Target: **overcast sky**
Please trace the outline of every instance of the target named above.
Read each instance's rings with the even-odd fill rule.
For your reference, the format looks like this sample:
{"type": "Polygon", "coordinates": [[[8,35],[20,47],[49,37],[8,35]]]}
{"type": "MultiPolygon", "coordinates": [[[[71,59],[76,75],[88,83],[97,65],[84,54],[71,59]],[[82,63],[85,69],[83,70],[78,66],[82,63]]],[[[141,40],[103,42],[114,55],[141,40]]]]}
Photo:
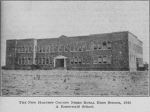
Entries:
{"type": "Polygon", "coordinates": [[[9,39],[37,38],[51,38],[58,37],[62,35],[70,36],[74,36],[94,34],[107,33],[119,31],[129,31],[138,37],[143,43],[143,54],[144,62],[149,62],[149,1],[119,1],[121,2],[115,1],[93,1],[95,2],[87,1],[88,2],[82,1],[69,1],[71,2],[59,1],[55,2],[53,1],[47,2],[49,1],[2,1],[2,26],[1,30],[2,36],[1,35],[2,43],[2,61],[2,65],[5,65],[6,44],[6,40],[9,39]]]}

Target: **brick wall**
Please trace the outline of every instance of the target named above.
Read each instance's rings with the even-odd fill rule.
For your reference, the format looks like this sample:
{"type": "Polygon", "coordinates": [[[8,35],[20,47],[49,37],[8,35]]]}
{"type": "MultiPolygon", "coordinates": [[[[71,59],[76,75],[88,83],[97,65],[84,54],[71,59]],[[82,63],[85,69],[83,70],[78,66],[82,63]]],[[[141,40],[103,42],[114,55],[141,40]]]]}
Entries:
{"type": "Polygon", "coordinates": [[[11,96],[17,95],[18,96],[29,96],[34,95],[43,96],[66,95],[88,95],[109,96],[115,96],[134,95],[147,96],[148,94],[148,72],[142,71],[144,72],[140,72],[110,71],[105,72],[103,71],[78,71],[56,70],[38,70],[34,71],[26,70],[3,70],[2,73],[2,95],[11,96]]]}

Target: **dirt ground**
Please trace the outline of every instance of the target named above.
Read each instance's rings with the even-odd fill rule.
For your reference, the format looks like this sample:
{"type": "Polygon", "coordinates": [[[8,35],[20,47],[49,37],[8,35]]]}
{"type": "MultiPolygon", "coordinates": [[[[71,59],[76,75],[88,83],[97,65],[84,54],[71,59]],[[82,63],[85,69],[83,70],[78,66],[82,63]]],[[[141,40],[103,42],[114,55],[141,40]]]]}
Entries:
{"type": "Polygon", "coordinates": [[[1,87],[2,96],[148,96],[149,92],[149,78],[148,71],[135,72],[121,71],[78,71],[56,70],[33,70],[35,71],[29,70],[2,70],[1,80],[2,88],[1,87]]]}

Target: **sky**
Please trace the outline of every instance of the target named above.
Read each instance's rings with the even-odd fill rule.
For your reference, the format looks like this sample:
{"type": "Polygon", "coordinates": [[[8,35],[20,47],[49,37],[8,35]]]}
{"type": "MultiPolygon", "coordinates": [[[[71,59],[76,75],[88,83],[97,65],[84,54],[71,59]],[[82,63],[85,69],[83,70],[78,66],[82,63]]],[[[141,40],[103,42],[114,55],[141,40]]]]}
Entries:
{"type": "Polygon", "coordinates": [[[143,43],[143,58],[144,62],[149,62],[149,1],[66,1],[26,1],[2,1],[1,20],[1,64],[5,66],[6,46],[6,39],[18,39],[33,38],[37,39],[42,38],[56,38],[62,35],[71,36],[79,36],[93,34],[109,33],[113,32],[124,31],[129,31],[138,37],[143,43]]]}

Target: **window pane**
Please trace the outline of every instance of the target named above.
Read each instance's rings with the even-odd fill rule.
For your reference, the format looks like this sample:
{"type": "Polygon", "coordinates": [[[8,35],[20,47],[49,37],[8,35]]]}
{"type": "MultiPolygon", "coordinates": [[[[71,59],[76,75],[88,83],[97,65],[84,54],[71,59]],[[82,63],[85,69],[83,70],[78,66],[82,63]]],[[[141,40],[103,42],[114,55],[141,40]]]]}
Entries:
{"type": "Polygon", "coordinates": [[[53,44],[50,48],[50,52],[54,52],[54,47],[53,44]]]}
{"type": "Polygon", "coordinates": [[[47,54],[49,51],[49,46],[47,44],[46,49],[47,54]]]}
{"type": "Polygon", "coordinates": [[[64,49],[64,51],[66,51],[67,53],[68,49],[68,45],[66,45],[64,49]]]}
{"type": "Polygon", "coordinates": [[[86,44],[83,44],[82,46],[82,50],[85,51],[86,51],[86,44]]]}
{"type": "Polygon", "coordinates": [[[86,62],[86,58],[84,56],[82,59],[82,63],[85,64],[86,62]]]}
{"type": "Polygon", "coordinates": [[[111,49],[111,42],[107,42],[107,48],[110,49],[111,49]]]}
{"type": "Polygon", "coordinates": [[[44,53],[46,50],[46,46],[42,46],[43,50],[44,53]]]}
{"type": "Polygon", "coordinates": [[[23,45],[22,50],[22,52],[25,52],[25,47],[23,45]]]}
{"type": "Polygon", "coordinates": [[[93,58],[93,63],[96,63],[94,64],[98,63],[98,58],[99,57],[95,56],[93,58]]]}
{"type": "Polygon", "coordinates": [[[78,60],[77,61],[77,57],[74,57],[74,63],[77,64],[78,60]]]}
{"type": "Polygon", "coordinates": [[[103,43],[99,42],[98,49],[102,49],[102,44],[103,43]]]}
{"type": "Polygon", "coordinates": [[[40,57],[38,63],[41,64],[42,63],[42,59],[40,57]]]}
{"type": "Polygon", "coordinates": [[[80,65],[82,62],[82,58],[80,57],[78,57],[78,61],[80,65]]]}
{"type": "Polygon", "coordinates": [[[18,47],[18,54],[20,51],[20,47],[18,47]]]}
{"type": "Polygon", "coordinates": [[[45,64],[45,58],[43,58],[43,64],[45,64]]]}
{"type": "Polygon", "coordinates": [[[61,53],[62,49],[61,46],[63,45],[60,45],[58,49],[58,51],[60,51],[61,53]]]}
{"type": "Polygon", "coordinates": [[[27,58],[24,58],[24,63],[26,66],[27,62],[27,58]]]}
{"type": "Polygon", "coordinates": [[[57,52],[58,50],[58,46],[56,44],[54,47],[54,52],[57,52]]]}
{"type": "Polygon", "coordinates": [[[53,61],[52,57],[49,57],[49,64],[52,64],[53,62],[53,61]]]}
{"type": "Polygon", "coordinates": [[[33,64],[31,62],[31,58],[29,56],[28,60],[28,64],[33,64]]]}
{"type": "Polygon", "coordinates": [[[94,43],[94,50],[98,49],[98,43],[94,43]]]}
{"type": "Polygon", "coordinates": [[[46,58],[46,64],[49,64],[49,58],[46,58]]]}
{"type": "Polygon", "coordinates": [[[22,64],[24,64],[24,58],[22,58],[22,64]]]}
{"type": "Polygon", "coordinates": [[[108,56],[108,61],[106,62],[111,63],[111,56],[108,56]]]}
{"type": "Polygon", "coordinates": [[[82,45],[79,44],[79,51],[82,51],[82,45]]]}
{"type": "Polygon", "coordinates": [[[26,52],[28,52],[28,46],[26,46],[26,52]]]}
{"type": "Polygon", "coordinates": [[[74,45],[72,43],[71,47],[71,51],[74,51],[74,45]]]}
{"type": "Polygon", "coordinates": [[[18,64],[22,64],[20,62],[20,58],[18,58],[18,64]]]}
{"type": "Polygon", "coordinates": [[[77,42],[74,46],[76,47],[74,48],[76,52],[77,50],[78,52],[78,45],[77,42]]]}
{"type": "Polygon", "coordinates": [[[106,63],[107,61],[107,56],[103,56],[103,63],[106,63]]]}
{"type": "Polygon", "coordinates": [[[42,46],[39,46],[40,52],[42,52],[42,46]]]}
{"type": "Polygon", "coordinates": [[[87,43],[86,45],[88,52],[90,49],[90,43],[87,43]]]}
{"type": "Polygon", "coordinates": [[[70,63],[73,64],[73,60],[74,61],[72,57],[70,59],[70,63]]]}
{"type": "Polygon", "coordinates": [[[98,58],[98,62],[101,63],[102,63],[102,56],[99,56],[98,58]]]}
{"type": "Polygon", "coordinates": [[[103,42],[103,49],[107,49],[107,47],[106,42],[103,42]]]}

